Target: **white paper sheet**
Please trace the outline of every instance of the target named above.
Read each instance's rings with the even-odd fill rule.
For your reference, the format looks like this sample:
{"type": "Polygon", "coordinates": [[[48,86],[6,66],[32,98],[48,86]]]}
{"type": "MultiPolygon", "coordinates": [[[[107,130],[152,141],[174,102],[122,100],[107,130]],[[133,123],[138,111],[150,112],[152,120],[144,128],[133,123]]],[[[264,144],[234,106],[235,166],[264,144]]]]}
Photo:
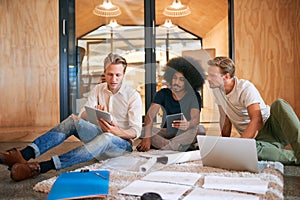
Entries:
{"type": "Polygon", "coordinates": [[[102,164],[102,168],[106,168],[119,170],[130,171],[138,171],[141,164],[145,163],[147,160],[144,158],[138,158],[126,156],[120,156],[118,157],[112,158],[107,160],[102,164]]]}
{"type": "Polygon", "coordinates": [[[168,160],[167,165],[179,163],[189,162],[188,161],[200,160],[200,154],[199,150],[195,150],[195,151],[182,152],[174,154],[170,154],[166,155],[168,158],[168,160]]]}
{"type": "Polygon", "coordinates": [[[163,182],[170,183],[188,185],[193,185],[198,181],[201,176],[201,174],[197,173],[184,172],[166,171],[156,171],[150,173],[141,179],[143,180],[159,182],[163,182]]]}
{"type": "Polygon", "coordinates": [[[176,184],[165,183],[146,181],[138,180],[133,182],[126,187],[117,192],[121,194],[133,195],[142,196],[144,193],[149,192],[153,192],[157,193],[165,200],[172,200],[179,199],[185,192],[191,188],[191,186],[182,185],[176,184]]]}
{"type": "Polygon", "coordinates": [[[210,176],[206,176],[205,175],[204,180],[203,188],[218,189],[228,190],[245,192],[261,194],[265,194],[268,188],[268,182],[264,181],[259,178],[249,177],[230,177],[210,176]]]}
{"type": "Polygon", "coordinates": [[[167,165],[181,163],[187,162],[189,161],[200,160],[200,154],[199,150],[195,150],[195,151],[182,152],[170,151],[160,151],[159,153],[155,152],[145,153],[140,156],[150,158],[154,157],[161,158],[163,158],[164,157],[167,162],[166,163],[167,165]]]}
{"type": "Polygon", "coordinates": [[[245,194],[234,192],[220,191],[207,189],[199,188],[195,188],[192,192],[187,195],[183,200],[202,200],[200,199],[208,200],[206,199],[213,200],[255,200],[259,200],[259,197],[257,196],[246,194],[245,194]]]}

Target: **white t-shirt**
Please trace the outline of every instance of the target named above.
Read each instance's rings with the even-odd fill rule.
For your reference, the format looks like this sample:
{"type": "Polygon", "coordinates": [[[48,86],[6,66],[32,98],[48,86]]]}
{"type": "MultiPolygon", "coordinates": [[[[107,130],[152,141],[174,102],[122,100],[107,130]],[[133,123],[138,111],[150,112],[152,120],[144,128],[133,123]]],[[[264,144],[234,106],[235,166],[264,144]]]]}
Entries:
{"type": "MultiPolygon", "coordinates": [[[[95,86],[91,91],[85,106],[95,107],[97,105],[105,105],[108,111],[113,117],[114,123],[122,129],[126,130],[131,133],[135,134],[137,139],[140,136],[142,127],[142,103],[141,98],[137,91],[127,86],[123,83],[121,87],[117,93],[113,94],[107,87],[107,83],[102,83],[95,86]]],[[[80,117],[82,113],[85,109],[83,105],[80,112],[78,117],[80,117]]]]}
{"type": "Polygon", "coordinates": [[[267,105],[265,103],[257,89],[252,83],[246,80],[240,79],[234,76],[235,84],[233,89],[227,96],[224,91],[219,88],[213,88],[213,92],[216,99],[216,103],[221,106],[224,111],[229,118],[231,122],[235,127],[240,135],[244,132],[250,122],[250,119],[247,110],[248,106],[255,103],[259,103],[264,124],[270,115],[270,107],[267,105]]]}

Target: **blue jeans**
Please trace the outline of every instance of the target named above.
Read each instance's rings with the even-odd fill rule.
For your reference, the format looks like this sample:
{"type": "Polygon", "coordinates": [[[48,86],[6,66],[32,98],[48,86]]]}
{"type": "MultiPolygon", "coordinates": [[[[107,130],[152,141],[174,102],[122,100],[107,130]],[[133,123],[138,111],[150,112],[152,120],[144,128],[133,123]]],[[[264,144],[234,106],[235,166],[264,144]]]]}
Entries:
{"type": "Polygon", "coordinates": [[[104,155],[111,157],[119,156],[127,152],[132,152],[132,145],[128,141],[121,138],[110,133],[103,133],[100,127],[94,125],[82,119],[75,121],[70,117],[69,117],[55,127],[36,139],[29,145],[34,149],[35,153],[35,158],[39,157],[42,154],[65,141],[69,137],[73,135],[82,141],[84,145],[78,147],[62,155],[58,156],[56,155],[52,156],[56,170],[62,169],[80,163],[88,161],[99,156],[104,155]]]}

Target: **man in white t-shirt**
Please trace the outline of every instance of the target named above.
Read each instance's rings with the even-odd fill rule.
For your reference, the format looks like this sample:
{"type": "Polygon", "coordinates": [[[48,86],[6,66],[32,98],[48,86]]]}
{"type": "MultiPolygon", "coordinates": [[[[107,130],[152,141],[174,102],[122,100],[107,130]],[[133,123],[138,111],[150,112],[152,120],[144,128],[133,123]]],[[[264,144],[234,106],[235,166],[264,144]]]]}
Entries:
{"type": "Polygon", "coordinates": [[[208,75],[207,79],[216,99],[220,114],[220,125],[222,137],[230,137],[231,134],[232,124],[243,138],[256,138],[258,158],[262,160],[278,161],[287,164],[300,164],[300,129],[299,120],[293,109],[285,100],[281,99],[276,100],[270,107],[265,104],[259,92],[255,86],[247,80],[239,79],[235,76],[235,66],[232,60],[226,57],[217,57],[208,61],[208,75]]]}

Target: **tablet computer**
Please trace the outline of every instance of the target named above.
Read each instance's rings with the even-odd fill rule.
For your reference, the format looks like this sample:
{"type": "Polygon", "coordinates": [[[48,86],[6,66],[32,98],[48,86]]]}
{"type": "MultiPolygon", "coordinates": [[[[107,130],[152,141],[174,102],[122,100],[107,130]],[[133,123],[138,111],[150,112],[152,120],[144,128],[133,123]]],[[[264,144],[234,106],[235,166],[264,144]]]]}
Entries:
{"type": "Polygon", "coordinates": [[[92,123],[98,126],[98,119],[102,118],[108,122],[111,123],[112,121],[112,117],[110,113],[105,111],[100,110],[87,106],[85,106],[85,109],[87,113],[87,120],[92,123]]]}
{"type": "Polygon", "coordinates": [[[173,121],[176,120],[183,120],[184,118],[184,117],[183,113],[178,113],[176,114],[168,115],[166,116],[167,130],[167,134],[174,133],[176,134],[178,131],[178,129],[173,127],[172,126],[173,121]]]}

